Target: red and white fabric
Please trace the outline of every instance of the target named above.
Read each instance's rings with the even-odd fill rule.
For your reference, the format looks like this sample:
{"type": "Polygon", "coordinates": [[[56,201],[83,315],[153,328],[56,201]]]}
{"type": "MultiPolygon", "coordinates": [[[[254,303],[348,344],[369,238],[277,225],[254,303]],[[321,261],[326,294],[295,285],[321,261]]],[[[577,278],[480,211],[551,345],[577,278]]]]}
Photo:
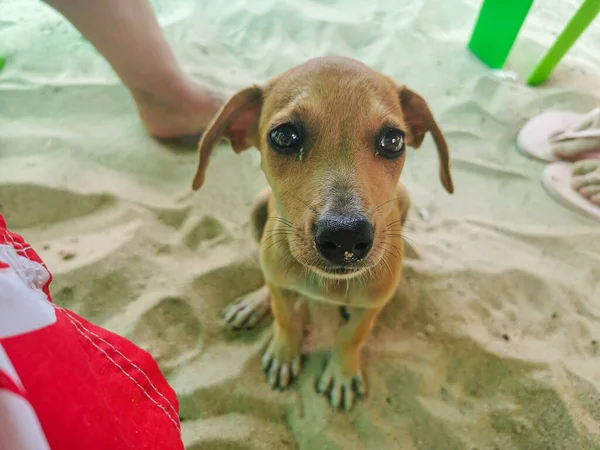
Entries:
{"type": "Polygon", "coordinates": [[[129,450],[182,449],[177,397],[161,373],[157,364],[149,354],[122,337],[89,323],[71,311],[54,305],[50,295],[51,274],[34,250],[19,236],[8,231],[4,219],[0,214],[0,450],[107,450],[129,450]]]}

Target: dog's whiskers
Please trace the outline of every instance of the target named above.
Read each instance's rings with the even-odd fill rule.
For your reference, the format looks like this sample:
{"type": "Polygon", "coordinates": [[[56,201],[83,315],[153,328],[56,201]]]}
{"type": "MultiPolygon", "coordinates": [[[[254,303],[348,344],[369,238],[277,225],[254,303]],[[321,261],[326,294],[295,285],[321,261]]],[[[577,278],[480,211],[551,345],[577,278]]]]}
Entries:
{"type": "MultiPolygon", "coordinates": [[[[381,244],[383,246],[389,246],[393,247],[396,250],[397,254],[391,253],[390,251],[390,254],[399,259],[400,260],[401,260],[404,253],[404,252],[400,250],[397,246],[388,241],[383,240],[381,244]]],[[[384,247],[384,251],[386,248],[384,247]]]]}
{"type": "Polygon", "coordinates": [[[379,110],[385,101],[389,96],[390,91],[388,91],[383,97],[379,104],[377,108],[379,110]]]}
{"type": "Polygon", "coordinates": [[[408,198],[408,196],[402,196],[398,197],[395,197],[384,202],[377,206],[366,214],[370,217],[372,217],[377,210],[382,207],[391,202],[399,200],[408,198]]]}
{"type": "Polygon", "coordinates": [[[402,233],[393,233],[395,234],[384,233],[384,238],[400,238],[406,242],[411,244],[417,247],[417,243],[412,239],[402,233]]]}
{"type": "MultiPolygon", "coordinates": [[[[261,241],[260,246],[262,247],[278,236],[291,236],[295,233],[289,232],[276,231],[271,233],[267,236],[261,241]]],[[[286,240],[286,238],[283,238],[282,241],[286,240]]]]}
{"type": "Polygon", "coordinates": [[[318,211],[306,201],[300,197],[292,193],[290,189],[281,193],[281,196],[284,197],[288,196],[300,202],[310,210],[314,213],[316,214],[318,211]]]}
{"type": "Polygon", "coordinates": [[[265,250],[267,250],[271,249],[274,245],[279,244],[280,244],[287,241],[287,240],[288,239],[284,238],[271,243],[265,250]]]}
{"type": "Polygon", "coordinates": [[[295,195],[290,193],[289,195],[293,198],[299,201],[303,204],[310,210],[316,214],[319,212],[312,206],[307,202],[301,198],[295,195]]]}
{"type": "Polygon", "coordinates": [[[395,110],[398,108],[400,108],[400,105],[394,104],[394,105],[385,110],[384,111],[378,118],[379,121],[381,121],[395,110]]]}
{"type": "Polygon", "coordinates": [[[279,216],[270,216],[272,217],[268,217],[267,220],[272,220],[277,221],[281,223],[290,227],[294,227],[294,226],[293,222],[289,220],[279,216]]]}

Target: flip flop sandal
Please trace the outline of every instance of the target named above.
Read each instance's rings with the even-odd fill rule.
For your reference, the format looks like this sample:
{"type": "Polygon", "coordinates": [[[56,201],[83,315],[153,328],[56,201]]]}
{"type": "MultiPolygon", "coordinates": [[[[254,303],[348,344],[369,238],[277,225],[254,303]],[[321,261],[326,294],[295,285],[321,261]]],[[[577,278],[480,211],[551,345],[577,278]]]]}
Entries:
{"type": "Polygon", "coordinates": [[[573,164],[561,161],[548,165],[543,172],[542,179],[542,184],[548,192],[554,199],[573,210],[584,214],[600,222],[600,207],[590,201],[573,188],[573,164]]]}
{"type": "Polygon", "coordinates": [[[600,106],[585,114],[577,114],[572,112],[556,110],[546,112],[534,117],[527,122],[520,131],[516,141],[517,149],[526,155],[542,161],[551,162],[561,159],[568,160],[579,160],[600,155],[600,106]]]}

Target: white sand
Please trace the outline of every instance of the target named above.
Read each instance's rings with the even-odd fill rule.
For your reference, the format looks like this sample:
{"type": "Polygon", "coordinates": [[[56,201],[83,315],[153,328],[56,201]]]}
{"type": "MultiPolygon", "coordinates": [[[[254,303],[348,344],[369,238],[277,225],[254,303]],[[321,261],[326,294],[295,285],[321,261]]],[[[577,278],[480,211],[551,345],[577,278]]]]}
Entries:
{"type": "MultiPolygon", "coordinates": [[[[310,327],[305,371],[289,392],[271,392],[260,370],[260,354],[271,333],[268,325],[244,336],[225,333],[218,324],[221,310],[237,297],[261,286],[261,274],[247,224],[248,208],[256,192],[265,184],[256,150],[236,156],[224,146],[212,162],[205,187],[192,197],[190,187],[197,156],[192,152],[168,150],[148,137],[140,126],[132,102],[107,63],[60,16],[34,0],[0,1],[0,54],[9,60],[0,75],[0,209],[12,227],[33,243],[55,273],[54,299],[88,319],[126,336],[154,353],[179,396],[184,439],[189,449],[271,449],[572,450],[600,448],[600,226],[556,204],[542,189],[539,178],[544,166],[514,152],[513,138],[526,119],[550,106],[584,112],[600,101],[600,18],[590,27],[543,87],[532,89],[520,83],[497,78],[464,49],[480,4],[479,0],[312,1],[236,0],[229,2],[180,0],[155,2],[159,17],[178,56],[194,76],[229,93],[320,54],[337,53],[355,57],[411,86],[427,99],[450,143],[457,194],[446,196],[438,182],[436,155],[430,137],[421,151],[410,154],[403,176],[413,195],[415,207],[406,233],[414,243],[413,257],[406,260],[406,275],[396,300],[390,304],[365,347],[364,360],[370,395],[349,414],[334,412],[313,388],[339,320],[337,312],[321,306],[310,327]],[[429,221],[419,218],[418,207],[429,211],[429,221]]],[[[548,0],[535,3],[507,66],[524,78],[579,4],[578,0],[548,0]]]]}

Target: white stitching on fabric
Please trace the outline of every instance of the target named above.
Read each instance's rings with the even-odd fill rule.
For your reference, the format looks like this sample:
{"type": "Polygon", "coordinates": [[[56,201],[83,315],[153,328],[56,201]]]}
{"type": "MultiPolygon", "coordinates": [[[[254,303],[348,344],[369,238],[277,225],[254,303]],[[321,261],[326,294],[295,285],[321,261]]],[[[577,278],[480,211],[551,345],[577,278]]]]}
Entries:
{"type": "Polygon", "coordinates": [[[22,243],[15,241],[15,240],[8,230],[6,230],[6,232],[2,234],[6,239],[6,243],[11,245],[15,250],[20,251],[25,251],[31,249],[30,245],[26,243],[22,243]],[[19,248],[16,247],[18,246],[19,248]]]}
{"type": "Polygon", "coordinates": [[[107,345],[126,360],[137,370],[143,375],[157,394],[162,398],[163,398],[168,405],[175,416],[178,416],[176,411],[172,404],[155,386],[150,379],[146,373],[126,356],[110,343],[105,340],[101,337],[97,335],[94,331],[90,330],[78,320],[70,314],[70,311],[65,309],[61,307],[56,307],[58,308],[74,320],[87,332],[94,336],[107,345]]]}
{"type": "MultiPolygon", "coordinates": [[[[149,400],[155,404],[159,409],[161,409],[166,416],[175,426],[178,431],[180,431],[180,427],[178,423],[170,416],[165,408],[161,405],[153,398],[149,394],[146,390],[113,359],[109,356],[107,352],[99,346],[87,335],[83,331],[79,329],[78,325],[75,321],[65,310],[61,310],[66,313],[65,314],[74,327],[76,331],[84,337],[96,348],[103,353],[106,357],[110,361],[128,378],[135,384],[139,387],[149,400]]],[[[63,309],[57,307],[54,305],[56,309],[63,309]]]]}
{"type": "Polygon", "coordinates": [[[120,371],[136,385],[139,387],[149,400],[153,403],[160,409],[161,409],[168,419],[175,425],[176,429],[180,431],[179,424],[168,414],[167,410],[154,399],[150,395],[143,387],[117,363],[114,359],[110,357],[107,352],[95,343],[94,343],[92,339],[82,331],[79,327],[85,328],[80,323],[76,323],[75,319],[63,310],[68,319],[72,324],[77,332],[87,339],[90,343],[105,355],[107,359],[113,363],[120,371]]]}

